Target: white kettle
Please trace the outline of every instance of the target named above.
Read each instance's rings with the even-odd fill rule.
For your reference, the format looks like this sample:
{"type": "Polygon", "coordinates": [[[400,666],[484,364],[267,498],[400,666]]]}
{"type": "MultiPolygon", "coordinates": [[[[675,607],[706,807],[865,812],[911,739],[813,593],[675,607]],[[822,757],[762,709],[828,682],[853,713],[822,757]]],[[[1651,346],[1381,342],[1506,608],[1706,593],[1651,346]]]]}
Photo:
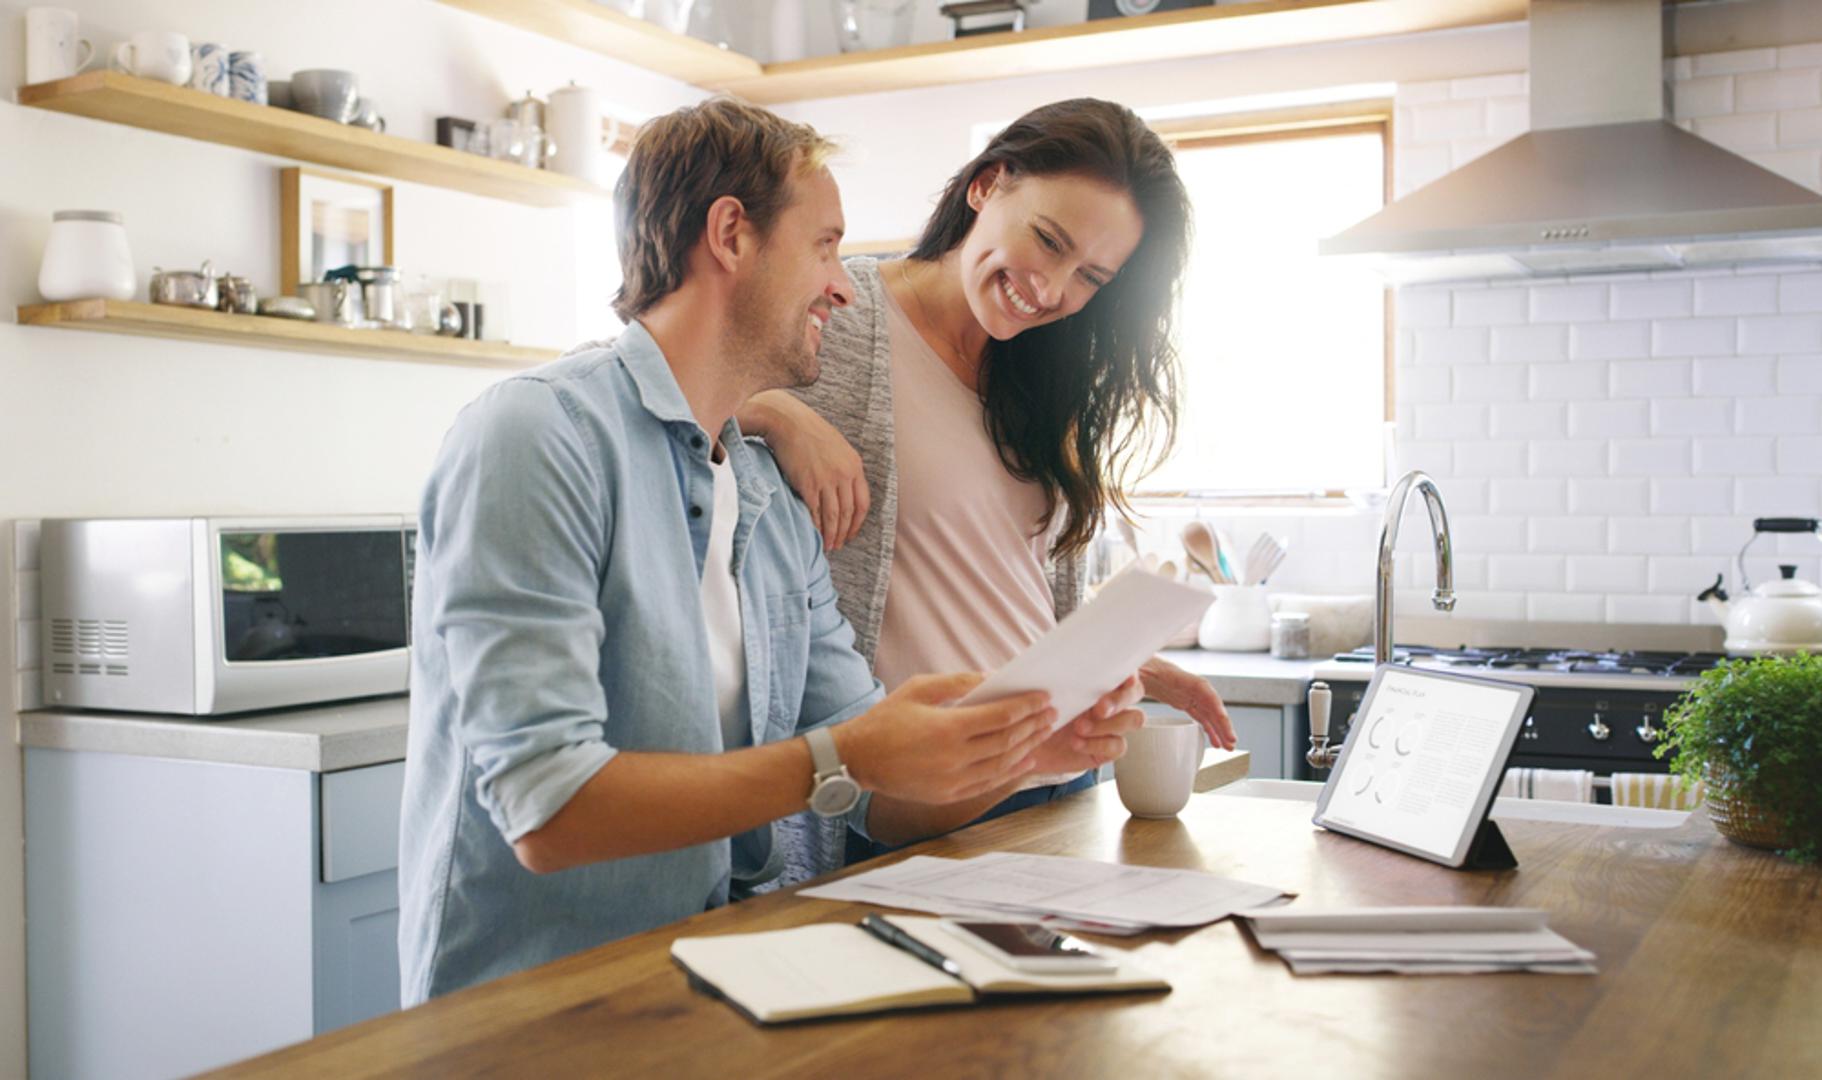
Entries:
{"type": "MultiPolygon", "coordinates": [[[[1715,583],[1697,596],[1719,615],[1726,629],[1725,650],[1732,655],[1772,654],[1787,655],[1803,652],[1822,655],[1822,589],[1813,583],[1796,577],[1796,565],[1780,564],[1781,577],[1752,588],[1747,581],[1743,562],[1745,547],[1735,561],[1736,580],[1741,584],[1742,595],[1730,601],[1718,575],[1715,583]]],[[[1815,533],[1822,523],[1814,519],[1756,519],[1753,534],[1746,547],[1763,532],[1815,533]]]]}

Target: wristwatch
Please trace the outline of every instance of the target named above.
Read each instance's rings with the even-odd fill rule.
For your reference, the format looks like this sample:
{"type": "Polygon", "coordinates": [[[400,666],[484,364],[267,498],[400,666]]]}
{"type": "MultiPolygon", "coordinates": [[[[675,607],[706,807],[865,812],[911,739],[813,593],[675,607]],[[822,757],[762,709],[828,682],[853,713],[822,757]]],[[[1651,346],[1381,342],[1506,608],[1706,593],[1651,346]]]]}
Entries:
{"type": "Polygon", "coordinates": [[[840,759],[832,733],[826,728],[814,728],[804,734],[812,756],[814,781],[808,802],[810,809],[825,819],[839,817],[853,809],[860,799],[862,791],[840,759]]]}

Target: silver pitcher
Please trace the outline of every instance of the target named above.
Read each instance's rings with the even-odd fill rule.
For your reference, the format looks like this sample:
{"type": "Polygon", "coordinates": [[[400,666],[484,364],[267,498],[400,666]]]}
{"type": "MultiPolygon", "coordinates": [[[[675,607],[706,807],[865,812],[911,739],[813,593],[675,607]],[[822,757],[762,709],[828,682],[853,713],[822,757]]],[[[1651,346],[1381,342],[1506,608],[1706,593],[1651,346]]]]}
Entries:
{"type": "Polygon", "coordinates": [[[299,288],[299,295],[315,308],[315,321],[352,327],[363,319],[362,289],[357,283],[341,280],[304,283],[299,288]]]}
{"type": "Polygon", "coordinates": [[[403,290],[398,269],[393,266],[359,267],[355,274],[361,290],[365,319],[387,327],[403,328],[406,322],[403,290]]]}

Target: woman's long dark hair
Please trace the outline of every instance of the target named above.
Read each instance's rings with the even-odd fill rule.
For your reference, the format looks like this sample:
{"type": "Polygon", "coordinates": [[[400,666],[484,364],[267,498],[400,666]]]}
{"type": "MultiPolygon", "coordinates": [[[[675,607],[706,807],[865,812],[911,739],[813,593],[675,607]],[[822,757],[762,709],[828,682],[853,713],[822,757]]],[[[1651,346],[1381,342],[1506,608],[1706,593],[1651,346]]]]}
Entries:
{"type": "Polygon", "coordinates": [[[1175,435],[1178,371],[1172,323],[1190,242],[1190,201],[1167,145],[1131,111],[1115,103],[1084,97],[1041,106],[1013,122],[949,181],[910,258],[934,263],[962,243],[977,217],[967,198],[969,187],[982,172],[998,165],[1000,182],[1013,183],[1026,176],[1081,175],[1128,192],[1144,221],[1141,242],[1119,273],[1076,314],[1002,340],[989,339],[979,382],[988,430],[1012,475],[1040,484],[1046,496],[1046,530],[1062,504],[1067,516],[1053,553],[1067,556],[1084,550],[1100,527],[1108,504],[1125,513],[1125,492],[1167,454],[1175,435]]]}

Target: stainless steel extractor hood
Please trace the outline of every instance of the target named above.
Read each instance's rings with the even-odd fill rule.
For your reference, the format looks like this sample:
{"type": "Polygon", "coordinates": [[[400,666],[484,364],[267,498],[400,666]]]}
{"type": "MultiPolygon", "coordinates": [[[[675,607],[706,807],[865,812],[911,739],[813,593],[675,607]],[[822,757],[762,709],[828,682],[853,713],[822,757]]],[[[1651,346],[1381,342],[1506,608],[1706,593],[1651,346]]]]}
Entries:
{"type": "Polygon", "coordinates": [[[1529,23],[1532,129],[1320,244],[1321,254],[1367,256],[1392,279],[1404,283],[1534,275],[1655,270],[1752,263],[1822,261],[1822,196],[1666,122],[1661,0],[1532,0],[1529,23]]]}

